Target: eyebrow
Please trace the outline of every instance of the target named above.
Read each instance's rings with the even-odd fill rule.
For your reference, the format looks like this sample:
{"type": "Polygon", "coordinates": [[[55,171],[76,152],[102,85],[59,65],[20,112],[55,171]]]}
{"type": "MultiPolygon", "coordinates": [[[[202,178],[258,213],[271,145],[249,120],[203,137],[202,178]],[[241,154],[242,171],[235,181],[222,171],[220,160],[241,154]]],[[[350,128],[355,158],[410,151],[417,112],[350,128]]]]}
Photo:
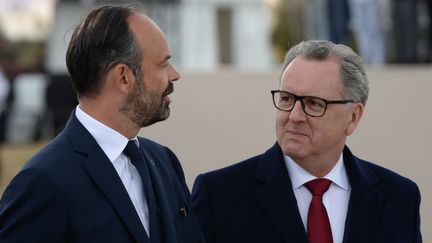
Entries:
{"type": "Polygon", "coordinates": [[[172,57],[171,55],[166,55],[162,61],[157,64],[160,65],[161,65],[172,57]]]}

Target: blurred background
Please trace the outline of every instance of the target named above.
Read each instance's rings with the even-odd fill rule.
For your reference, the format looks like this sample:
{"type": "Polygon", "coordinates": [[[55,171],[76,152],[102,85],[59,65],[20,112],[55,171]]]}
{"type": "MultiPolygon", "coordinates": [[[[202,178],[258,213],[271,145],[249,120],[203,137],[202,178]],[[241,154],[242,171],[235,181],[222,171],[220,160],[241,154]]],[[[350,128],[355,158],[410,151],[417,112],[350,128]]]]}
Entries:
{"type": "MultiPolygon", "coordinates": [[[[278,87],[279,66],[287,49],[304,39],[327,39],[348,45],[361,55],[367,67],[371,91],[363,120],[355,133],[349,139],[348,143],[354,153],[363,158],[384,166],[414,180],[419,186],[422,193],[421,213],[424,242],[432,242],[432,199],[432,165],[429,152],[432,148],[432,116],[429,101],[432,85],[432,0],[141,0],[147,13],[166,33],[173,55],[173,62],[183,75],[172,96],[171,116],[168,120],[143,129],[140,135],[153,139],[170,147],[182,162],[190,189],[198,174],[238,162],[246,158],[263,152],[275,142],[274,128],[275,112],[271,102],[270,90],[278,87]]],[[[68,0],[0,0],[0,195],[11,179],[31,156],[60,132],[77,102],[69,81],[65,61],[65,52],[74,27],[91,8],[107,3],[132,3],[132,1],[68,0]]]]}

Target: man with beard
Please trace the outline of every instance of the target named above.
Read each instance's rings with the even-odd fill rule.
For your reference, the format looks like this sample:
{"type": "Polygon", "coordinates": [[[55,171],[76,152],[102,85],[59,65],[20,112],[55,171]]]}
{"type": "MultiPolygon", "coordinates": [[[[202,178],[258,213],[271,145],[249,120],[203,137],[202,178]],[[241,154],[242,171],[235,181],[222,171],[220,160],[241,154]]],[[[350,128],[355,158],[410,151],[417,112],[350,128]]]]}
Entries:
{"type": "Polygon", "coordinates": [[[304,41],[290,49],[285,59],[278,89],[270,92],[276,112],[276,144],[261,154],[231,166],[201,175],[196,179],[192,195],[196,212],[203,229],[207,243],[261,243],[266,242],[279,243],[421,243],[419,206],[420,202],[420,193],[416,184],[412,181],[380,166],[356,157],[345,144],[347,137],[354,132],[362,116],[369,92],[368,81],[361,58],[348,47],[334,44],[328,41],[304,41]]]}
{"type": "Polygon", "coordinates": [[[30,242],[35,243],[58,242],[95,242],[186,243],[201,242],[201,238],[191,205],[190,196],[179,161],[169,149],[145,138],[137,137],[140,128],[168,118],[170,100],[168,95],[173,92],[173,82],[181,77],[170,62],[170,51],[165,37],[159,27],[135,6],[104,6],[90,12],[74,31],[66,55],[67,66],[79,103],[63,131],[48,145],[34,156],[15,177],[7,188],[0,202],[0,242],[30,242]]]}

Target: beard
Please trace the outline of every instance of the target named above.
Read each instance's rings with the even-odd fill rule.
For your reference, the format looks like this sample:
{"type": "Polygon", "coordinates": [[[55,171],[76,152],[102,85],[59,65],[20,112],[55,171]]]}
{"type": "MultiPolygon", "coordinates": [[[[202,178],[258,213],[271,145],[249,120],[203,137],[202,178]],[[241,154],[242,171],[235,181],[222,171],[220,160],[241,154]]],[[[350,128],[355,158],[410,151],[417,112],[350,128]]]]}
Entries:
{"type": "Polygon", "coordinates": [[[146,92],[143,81],[139,79],[136,84],[132,93],[126,97],[126,100],[120,108],[120,112],[122,113],[139,126],[144,127],[148,126],[160,121],[166,120],[169,116],[170,112],[169,103],[165,99],[166,96],[172,93],[174,89],[172,84],[170,81],[168,86],[162,94],[146,92]]]}

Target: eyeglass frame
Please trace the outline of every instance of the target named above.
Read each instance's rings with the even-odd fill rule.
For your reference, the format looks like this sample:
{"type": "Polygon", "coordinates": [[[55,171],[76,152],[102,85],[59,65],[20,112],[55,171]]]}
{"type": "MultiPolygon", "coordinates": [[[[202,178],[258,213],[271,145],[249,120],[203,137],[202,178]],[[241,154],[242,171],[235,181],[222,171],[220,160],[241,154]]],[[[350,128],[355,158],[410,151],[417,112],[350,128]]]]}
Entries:
{"type": "Polygon", "coordinates": [[[352,99],[342,100],[329,100],[313,96],[300,96],[286,91],[280,90],[271,90],[273,104],[276,109],[283,111],[291,112],[294,108],[297,101],[300,101],[301,106],[304,113],[309,116],[314,117],[322,117],[326,113],[328,105],[331,104],[339,104],[356,103],[356,101],[352,99]],[[307,113],[305,109],[305,105],[303,99],[306,98],[310,98],[322,100],[325,104],[324,110],[322,114],[318,116],[307,113]],[[280,108],[276,105],[275,96],[276,93],[283,93],[291,95],[294,97],[294,101],[291,109],[282,109],[280,108]]]}

